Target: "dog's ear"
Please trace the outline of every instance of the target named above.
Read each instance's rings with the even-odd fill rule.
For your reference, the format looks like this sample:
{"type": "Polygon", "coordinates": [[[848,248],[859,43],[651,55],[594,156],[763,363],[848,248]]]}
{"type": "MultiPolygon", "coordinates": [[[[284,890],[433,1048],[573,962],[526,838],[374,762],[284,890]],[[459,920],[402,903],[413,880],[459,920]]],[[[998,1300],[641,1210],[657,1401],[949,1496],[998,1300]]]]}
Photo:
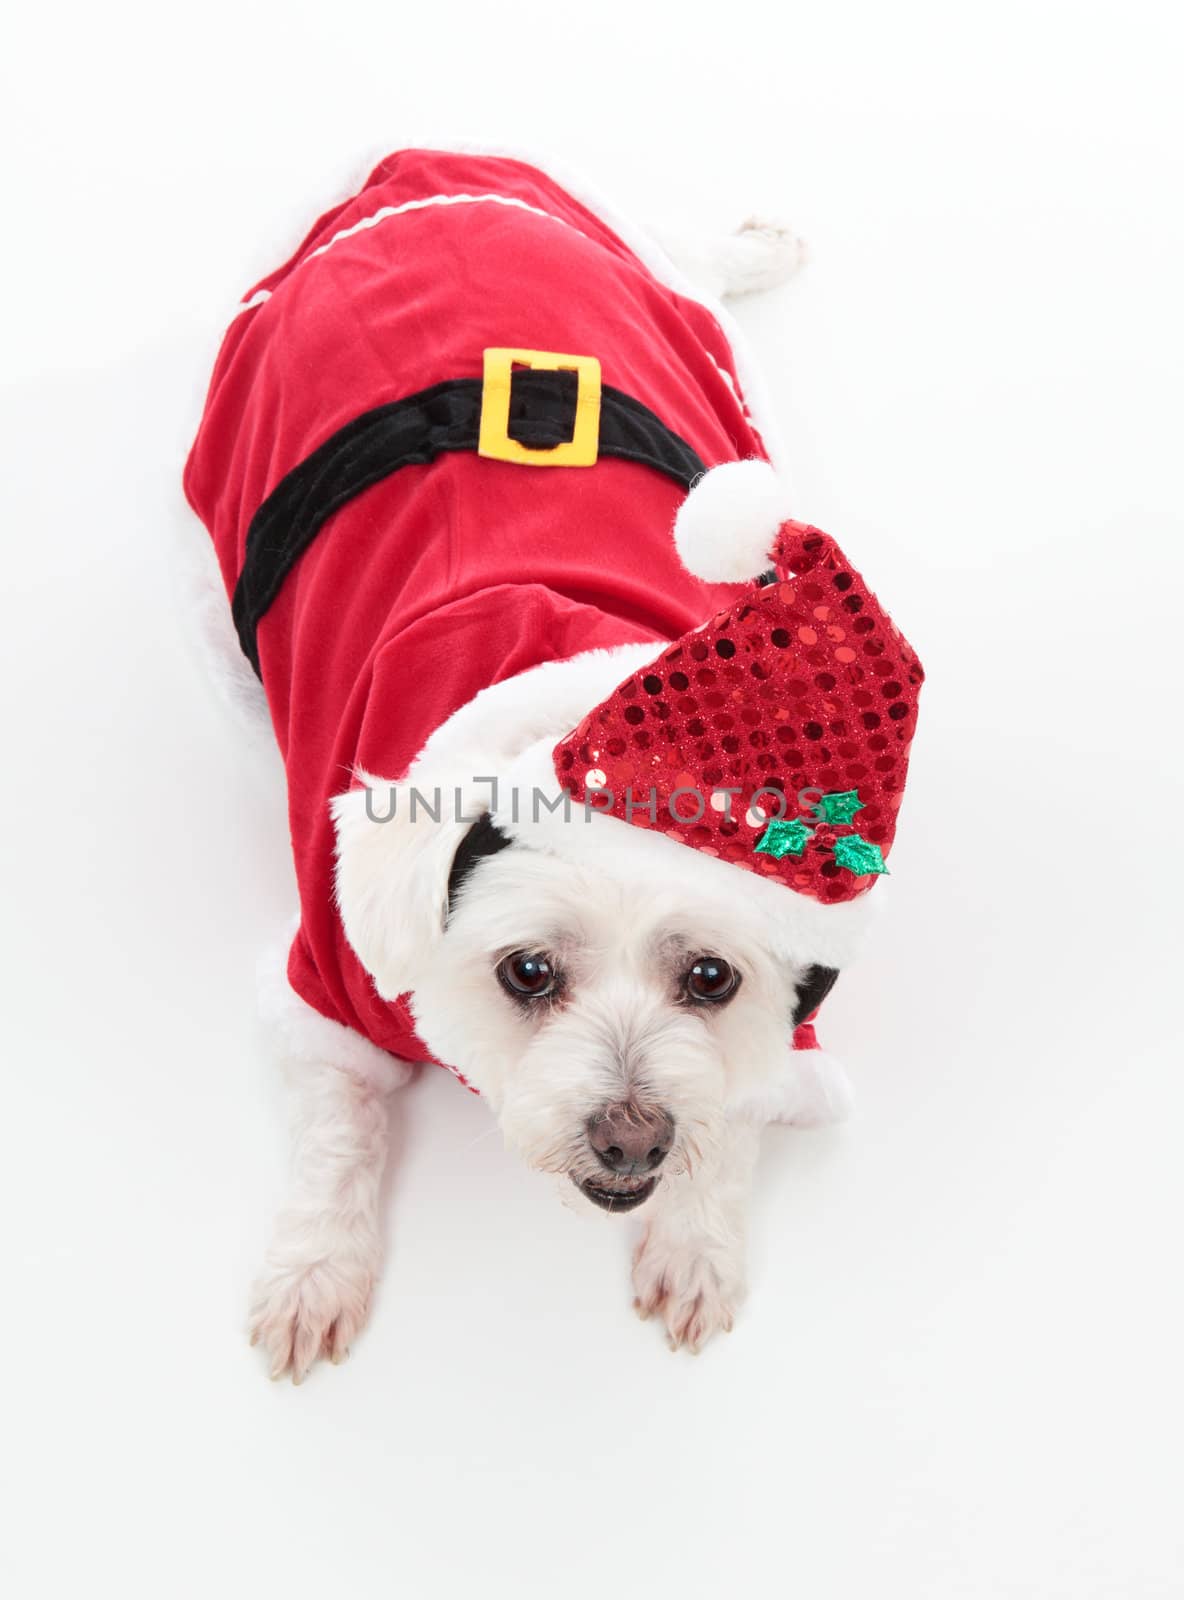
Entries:
{"type": "Polygon", "coordinates": [[[462,788],[424,783],[382,784],[368,778],[366,786],[335,797],[330,804],[337,838],[336,899],[348,942],[373,978],[380,997],[391,1001],[414,987],[416,972],[432,952],[445,927],[450,900],[479,858],[509,842],[491,823],[476,792],[462,788]]]}
{"type": "Polygon", "coordinates": [[[796,998],[792,1016],[793,1025],[797,1027],[815,1012],[828,995],[839,975],[838,969],[812,964],[804,972],[796,987],[796,998]]]}

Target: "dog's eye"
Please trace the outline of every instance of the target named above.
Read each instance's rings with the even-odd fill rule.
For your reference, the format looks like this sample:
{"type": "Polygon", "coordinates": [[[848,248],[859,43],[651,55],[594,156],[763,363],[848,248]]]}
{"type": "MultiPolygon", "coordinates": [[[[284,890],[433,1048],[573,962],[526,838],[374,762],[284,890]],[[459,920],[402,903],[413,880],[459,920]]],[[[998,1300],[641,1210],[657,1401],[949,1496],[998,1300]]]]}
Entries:
{"type": "Polygon", "coordinates": [[[696,960],[686,974],[684,981],[685,992],[690,1000],[698,1004],[717,1004],[727,1000],[733,995],[739,984],[739,976],[728,962],[716,956],[704,956],[696,960]]]}
{"type": "Polygon", "coordinates": [[[496,970],[499,981],[514,996],[533,1000],[545,997],[555,990],[558,980],[558,974],[549,958],[544,954],[519,951],[511,954],[502,959],[496,970]]]}

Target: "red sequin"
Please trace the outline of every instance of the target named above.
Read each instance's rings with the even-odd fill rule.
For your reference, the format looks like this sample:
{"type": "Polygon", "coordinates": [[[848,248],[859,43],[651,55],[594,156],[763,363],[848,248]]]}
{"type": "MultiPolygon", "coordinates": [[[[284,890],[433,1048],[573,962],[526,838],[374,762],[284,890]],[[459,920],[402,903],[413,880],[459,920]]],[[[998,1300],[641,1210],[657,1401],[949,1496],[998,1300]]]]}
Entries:
{"type": "Polygon", "coordinates": [[[734,606],[675,644],[622,684],[555,748],[555,773],[577,802],[587,801],[589,773],[603,773],[613,804],[600,797],[595,806],[636,825],[652,826],[648,810],[653,790],[658,828],[669,837],[827,902],[851,899],[872,885],[874,875],[857,876],[833,860],[834,839],[859,829],[889,855],[924,671],[863,580],[828,536],[813,527],[787,521],[780,533],[775,558],[779,582],[747,586],[734,606]],[[802,855],[777,858],[754,850],[768,820],[780,816],[805,820],[815,830],[802,855]],[[820,794],[850,787],[856,782],[863,808],[849,828],[821,823],[814,812],[820,794]],[[840,625],[822,626],[840,602],[858,636],[869,679],[840,625]],[[703,815],[687,790],[702,794],[703,815]],[[738,790],[727,799],[712,791],[738,790]],[[653,740],[662,748],[647,756],[653,740]]]}

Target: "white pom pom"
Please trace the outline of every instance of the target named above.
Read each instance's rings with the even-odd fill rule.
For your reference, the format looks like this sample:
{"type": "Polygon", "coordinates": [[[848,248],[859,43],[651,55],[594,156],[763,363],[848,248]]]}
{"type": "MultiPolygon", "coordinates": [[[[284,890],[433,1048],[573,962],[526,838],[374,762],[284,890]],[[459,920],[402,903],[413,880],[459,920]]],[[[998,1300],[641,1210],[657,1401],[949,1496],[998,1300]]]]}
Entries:
{"type": "Polygon", "coordinates": [[[754,578],[769,567],[771,553],[780,525],[792,515],[787,488],[768,463],[757,459],[724,463],[708,471],[693,487],[675,518],[674,538],[679,558],[686,569],[707,582],[743,582],[754,578]]]}

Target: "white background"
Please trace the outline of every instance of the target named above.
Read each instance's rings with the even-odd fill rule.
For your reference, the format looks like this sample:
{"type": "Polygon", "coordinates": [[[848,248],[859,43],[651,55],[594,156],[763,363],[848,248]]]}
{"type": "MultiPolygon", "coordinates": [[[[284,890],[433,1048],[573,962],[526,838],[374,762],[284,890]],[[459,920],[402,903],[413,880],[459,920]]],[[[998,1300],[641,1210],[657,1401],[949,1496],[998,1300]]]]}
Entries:
{"type": "Polygon", "coordinates": [[[164,5],[24,6],[5,28],[2,289],[4,861],[3,1384],[0,1576],[11,1596],[187,1596],[783,1594],[821,1600],[1183,1595],[1180,1226],[1184,1115],[1179,1028],[1181,381],[1180,52],[1167,5],[787,4],[740,8],[348,4],[164,5]],[[879,936],[827,1005],[826,1042],[848,1060],[860,1096],[856,1120],[832,1133],[770,1131],[755,1204],[751,1302],[735,1333],[697,1359],[673,1356],[628,1310],[628,1222],[572,1217],[501,1150],[482,1105],[437,1071],[403,1097],[387,1271],[371,1326],[342,1370],[319,1369],[302,1389],[269,1384],[243,1333],[246,1292],[283,1179],[282,1098],[254,1020],[254,958],[293,904],[275,762],[245,754],[186,653],[169,578],[182,463],[225,312],[373,153],[428,133],[531,145],[561,157],[641,220],[722,227],[758,210],[782,215],[811,241],[814,262],[789,290],[741,305],[793,453],[802,515],[832,530],[885,597],[929,668],[910,789],[879,936]]]}

